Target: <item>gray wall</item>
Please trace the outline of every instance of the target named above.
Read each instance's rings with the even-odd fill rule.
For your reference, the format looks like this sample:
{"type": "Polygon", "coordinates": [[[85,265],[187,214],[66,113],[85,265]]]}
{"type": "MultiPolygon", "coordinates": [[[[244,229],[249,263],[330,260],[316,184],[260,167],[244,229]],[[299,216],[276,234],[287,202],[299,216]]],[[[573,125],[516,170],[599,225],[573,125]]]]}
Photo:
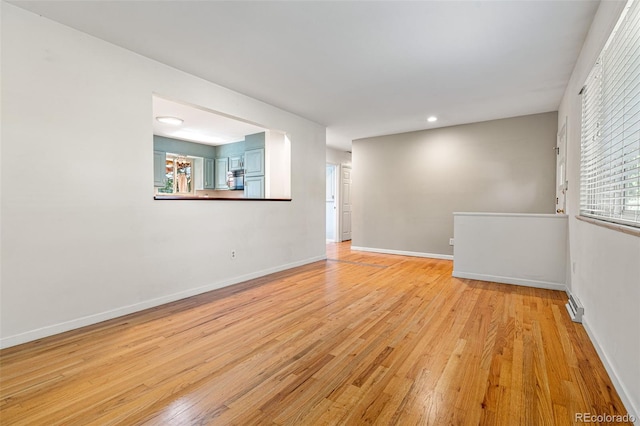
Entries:
{"type": "Polygon", "coordinates": [[[453,237],[453,211],[470,211],[520,213],[553,213],[555,209],[555,152],[557,125],[557,111],[541,114],[428,130],[356,140],[353,143],[353,246],[380,249],[451,255],[454,247],[449,246],[449,238],[453,237]]]}
{"type": "Polygon", "coordinates": [[[265,132],[255,133],[257,134],[246,135],[244,140],[232,143],[215,146],[215,157],[229,157],[239,155],[244,155],[245,151],[260,148],[265,148],[265,132]]]}
{"type": "Polygon", "coordinates": [[[154,135],[153,138],[153,147],[154,151],[158,151],[195,156],[206,158],[215,158],[216,154],[216,147],[214,146],[203,144],[154,135]]]}
{"type": "Polygon", "coordinates": [[[247,135],[244,140],[217,146],[208,145],[155,135],[153,136],[154,142],[154,150],[209,158],[226,157],[237,155],[243,155],[246,150],[261,148],[265,148],[265,132],[255,134],[247,135]]]}

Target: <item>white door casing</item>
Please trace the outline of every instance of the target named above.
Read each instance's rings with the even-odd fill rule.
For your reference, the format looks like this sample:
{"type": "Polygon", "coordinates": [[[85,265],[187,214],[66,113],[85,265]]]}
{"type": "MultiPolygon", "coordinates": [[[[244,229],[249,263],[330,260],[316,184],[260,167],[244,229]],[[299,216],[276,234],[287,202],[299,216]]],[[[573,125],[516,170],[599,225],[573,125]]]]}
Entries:
{"type": "Polygon", "coordinates": [[[352,184],[351,175],[352,168],[348,166],[342,166],[342,171],[341,182],[342,186],[341,197],[341,214],[342,218],[341,223],[341,241],[351,240],[351,182],[352,184]]]}
{"type": "Polygon", "coordinates": [[[567,121],[565,117],[563,125],[557,137],[556,156],[557,154],[556,183],[556,213],[561,214],[566,214],[566,193],[568,185],[566,177],[566,159],[567,125],[567,121]]]}
{"type": "Polygon", "coordinates": [[[326,195],[325,199],[326,223],[326,241],[338,241],[337,224],[337,218],[336,179],[337,165],[326,163],[326,195]]]}

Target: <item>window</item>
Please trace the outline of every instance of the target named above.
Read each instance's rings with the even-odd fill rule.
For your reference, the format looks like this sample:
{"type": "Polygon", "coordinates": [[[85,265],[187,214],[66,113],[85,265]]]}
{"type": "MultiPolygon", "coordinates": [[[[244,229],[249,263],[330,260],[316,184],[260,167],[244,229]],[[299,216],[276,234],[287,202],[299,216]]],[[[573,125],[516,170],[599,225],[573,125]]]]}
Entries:
{"type": "Polygon", "coordinates": [[[157,194],[195,195],[197,187],[194,181],[195,170],[194,163],[199,158],[193,158],[178,154],[166,153],[164,159],[164,164],[165,168],[164,173],[165,175],[163,180],[164,186],[157,188],[157,194]]]}
{"type": "Polygon", "coordinates": [[[617,24],[589,75],[582,91],[581,178],[580,215],[636,227],[640,227],[640,0],[629,0],[617,24]]]}

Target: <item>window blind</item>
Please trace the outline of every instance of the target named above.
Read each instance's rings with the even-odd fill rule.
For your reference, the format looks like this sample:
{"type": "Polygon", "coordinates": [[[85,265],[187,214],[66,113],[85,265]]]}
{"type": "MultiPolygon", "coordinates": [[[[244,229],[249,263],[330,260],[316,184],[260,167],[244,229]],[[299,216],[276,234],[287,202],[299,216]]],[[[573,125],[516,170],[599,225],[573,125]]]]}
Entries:
{"type": "Polygon", "coordinates": [[[586,216],[632,226],[640,227],[640,0],[630,0],[627,5],[588,77],[582,92],[581,169],[580,214],[586,216]]]}

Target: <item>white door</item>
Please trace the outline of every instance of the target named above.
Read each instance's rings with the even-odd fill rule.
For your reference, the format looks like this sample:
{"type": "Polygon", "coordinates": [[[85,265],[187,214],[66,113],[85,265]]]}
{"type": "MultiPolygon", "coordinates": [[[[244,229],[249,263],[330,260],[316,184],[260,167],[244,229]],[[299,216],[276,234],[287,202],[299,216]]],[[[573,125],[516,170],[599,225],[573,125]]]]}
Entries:
{"type": "Polygon", "coordinates": [[[558,134],[556,151],[557,157],[556,186],[556,213],[561,214],[566,214],[566,192],[567,188],[566,169],[566,151],[567,131],[566,118],[562,128],[558,134]]]}
{"type": "Polygon", "coordinates": [[[341,240],[344,241],[351,240],[351,197],[350,199],[351,192],[351,168],[343,166],[342,169],[342,191],[341,195],[342,203],[342,224],[341,240]]]}
{"type": "Polygon", "coordinates": [[[328,164],[326,166],[326,241],[336,241],[336,224],[337,220],[336,203],[336,165],[328,164]]]}

